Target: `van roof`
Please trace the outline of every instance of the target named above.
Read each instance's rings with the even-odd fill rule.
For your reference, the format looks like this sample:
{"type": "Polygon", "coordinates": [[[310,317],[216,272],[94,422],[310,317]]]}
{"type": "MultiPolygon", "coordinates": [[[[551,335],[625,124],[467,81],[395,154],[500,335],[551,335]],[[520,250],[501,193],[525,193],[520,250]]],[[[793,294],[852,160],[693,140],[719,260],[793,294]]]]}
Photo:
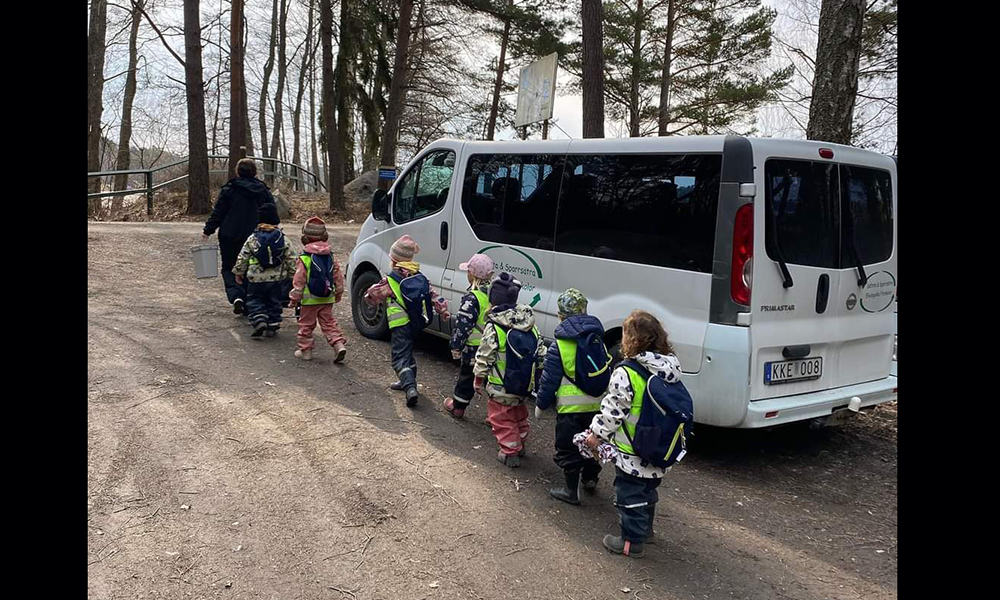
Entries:
{"type": "MultiPolygon", "coordinates": [[[[739,136],[715,135],[674,136],[629,138],[604,138],[541,140],[461,140],[450,138],[440,138],[437,142],[449,141],[467,144],[470,152],[496,152],[498,147],[515,152],[565,152],[567,147],[570,153],[587,152],[668,152],[673,151],[696,152],[722,152],[726,138],[739,136]]],[[[871,151],[840,144],[810,140],[777,138],[747,137],[754,149],[764,153],[777,155],[791,151],[817,151],[820,147],[834,150],[836,162],[845,162],[886,165],[885,161],[892,163],[891,157],[871,151]]]]}

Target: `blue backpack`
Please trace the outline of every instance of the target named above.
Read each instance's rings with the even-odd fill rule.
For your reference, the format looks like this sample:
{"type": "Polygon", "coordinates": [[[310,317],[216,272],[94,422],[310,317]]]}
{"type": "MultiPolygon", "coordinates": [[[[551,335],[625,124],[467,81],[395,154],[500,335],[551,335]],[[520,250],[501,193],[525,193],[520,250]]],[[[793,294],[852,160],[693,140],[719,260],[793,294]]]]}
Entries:
{"type": "Polygon", "coordinates": [[[399,285],[404,302],[404,308],[410,319],[410,325],[416,333],[422,331],[433,319],[433,310],[430,292],[430,283],[423,274],[418,272],[405,278],[394,271],[389,274],[399,285]]]}
{"type": "Polygon", "coordinates": [[[607,349],[601,336],[596,332],[592,331],[583,337],[577,338],[576,365],[575,377],[572,382],[589,396],[598,397],[603,396],[607,390],[612,373],[611,364],[613,360],[607,349]]]}
{"type": "Polygon", "coordinates": [[[530,395],[535,386],[536,355],[538,343],[538,331],[534,328],[529,332],[516,329],[505,330],[496,323],[494,323],[500,345],[506,348],[506,362],[503,377],[503,387],[507,393],[522,396],[530,395]]]}
{"type": "Polygon", "coordinates": [[[286,248],[284,235],[278,228],[268,231],[257,230],[254,234],[259,244],[259,248],[254,254],[254,256],[262,267],[266,269],[276,267],[282,263],[286,248]]]}
{"type": "MultiPolygon", "coordinates": [[[[681,460],[686,453],[686,433],[691,433],[693,425],[693,401],[682,382],[668,383],[650,372],[635,360],[625,360],[621,364],[632,369],[647,381],[642,400],[642,406],[635,430],[635,435],[629,441],[637,456],[658,467],[666,468],[681,460]]],[[[628,438],[627,429],[623,426],[622,430],[628,438]]]]}
{"type": "Polygon", "coordinates": [[[332,275],[333,267],[333,259],[332,255],[310,254],[311,260],[307,283],[310,294],[315,297],[329,297],[333,291],[332,275]]]}

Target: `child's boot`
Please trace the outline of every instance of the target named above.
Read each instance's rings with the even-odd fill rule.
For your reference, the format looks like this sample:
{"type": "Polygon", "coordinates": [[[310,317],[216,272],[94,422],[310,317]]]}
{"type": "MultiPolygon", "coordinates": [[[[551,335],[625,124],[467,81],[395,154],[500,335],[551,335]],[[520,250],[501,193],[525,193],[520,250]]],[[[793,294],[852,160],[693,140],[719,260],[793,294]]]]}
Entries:
{"type": "Polygon", "coordinates": [[[334,344],[333,348],[335,353],[336,353],[336,357],[333,362],[335,363],[339,363],[343,361],[346,355],[346,347],[343,341],[339,341],[334,344]]]}
{"type": "Polygon", "coordinates": [[[580,505],[579,493],[580,471],[565,472],[565,487],[550,489],[550,495],[555,498],[573,505],[580,505]]]}
{"type": "Polygon", "coordinates": [[[613,536],[609,534],[604,536],[603,541],[603,545],[610,551],[617,554],[622,554],[634,558],[640,558],[644,556],[644,544],[638,543],[633,543],[625,540],[619,536],[613,536]]]}
{"type": "Polygon", "coordinates": [[[406,407],[413,408],[417,403],[419,395],[415,386],[407,389],[406,392],[406,407]]]}
{"type": "Polygon", "coordinates": [[[300,360],[308,361],[312,360],[312,349],[297,349],[294,353],[295,357],[302,359],[300,360]]]}
{"type": "Polygon", "coordinates": [[[517,454],[505,454],[501,449],[497,455],[497,461],[505,465],[509,468],[515,468],[519,467],[520,460],[517,454]]]}
{"type": "Polygon", "coordinates": [[[265,332],[267,327],[265,322],[261,321],[254,324],[253,327],[253,331],[251,334],[251,338],[260,338],[265,332]]]}
{"type": "Polygon", "coordinates": [[[396,391],[400,391],[404,390],[404,385],[401,380],[397,380],[397,381],[391,384],[390,384],[389,388],[392,390],[396,391]]]}
{"type": "Polygon", "coordinates": [[[445,410],[455,419],[463,419],[465,411],[467,405],[458,404],[453,398],[447,398],[443,405],[445,410]]]}

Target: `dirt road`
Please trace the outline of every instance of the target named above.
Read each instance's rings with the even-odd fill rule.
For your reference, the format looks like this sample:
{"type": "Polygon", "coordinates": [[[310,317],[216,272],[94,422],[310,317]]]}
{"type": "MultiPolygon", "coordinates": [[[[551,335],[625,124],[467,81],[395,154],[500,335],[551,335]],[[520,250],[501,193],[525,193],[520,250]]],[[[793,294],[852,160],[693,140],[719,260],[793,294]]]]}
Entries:
{"type": "MultiPolygon", "coordinates": [[[[278,339],[251,340],[249,326],[229,312],[219,279],[195,280],[188,250],[200,233],[200,224],[88,224],[88,594],[89,598],[378,599],[632,599],[710,598],[879,599],[896,597],[896,473],[895,410],[880,410],[837,429],[742,432],[697,428],[690,453],[661,486],[656,526],[661,541],[639,561],[611,555],[600,545],[603,534],[618,531],[611,499],[613,469],[605,468],[597,493],[575,508],[550,499],[547,490],[561,475],[551,460],[554,420],[533,421],[528,456],[515,471],[498,465],[483,403],[475,404],[460,423],[439,408],[457,373],[443,342],[427,336],[417,347],[422,399],[413,411],[387,386],[394,378],[388,363],[389,343],[366,340],[354,331],[347,300],[334,310],[350,341],[346,363],[334,366],[330,349],[319,344],[311,364],[294,359],[294,320],[289,313],[278,339]]],[[[331,243],[340,259],[353,247],[357,227],[333,227],[331,243]]]]}

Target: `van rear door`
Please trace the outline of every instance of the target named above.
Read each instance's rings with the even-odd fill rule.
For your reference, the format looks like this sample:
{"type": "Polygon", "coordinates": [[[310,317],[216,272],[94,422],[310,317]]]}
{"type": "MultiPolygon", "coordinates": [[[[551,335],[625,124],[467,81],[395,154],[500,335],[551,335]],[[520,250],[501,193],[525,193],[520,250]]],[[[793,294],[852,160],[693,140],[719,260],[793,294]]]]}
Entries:
{"type": "Polygon", "coordinates": [[[892,193],[888,170],[873,174],[868,167],[849,166],[840,163],[871,164],[885,157],[842,146],[832,146],[837,156],[819,154],[819,143],[753,140],[758,195],[755,204],[755,244],[751,304],[751,401],[810,392],[886,377],[891,356],[891,317],[879,319],[881,296],[864,294],[894,289],[894,267],[886,263],[893,255],[892,193]],[[868,280],[859,286],[859,259],[868,280]],[[863,299],[872,312],[860,307],[863,299]],[[869,193],[873,194],[873,203],[866,201],[869,193]]]}

